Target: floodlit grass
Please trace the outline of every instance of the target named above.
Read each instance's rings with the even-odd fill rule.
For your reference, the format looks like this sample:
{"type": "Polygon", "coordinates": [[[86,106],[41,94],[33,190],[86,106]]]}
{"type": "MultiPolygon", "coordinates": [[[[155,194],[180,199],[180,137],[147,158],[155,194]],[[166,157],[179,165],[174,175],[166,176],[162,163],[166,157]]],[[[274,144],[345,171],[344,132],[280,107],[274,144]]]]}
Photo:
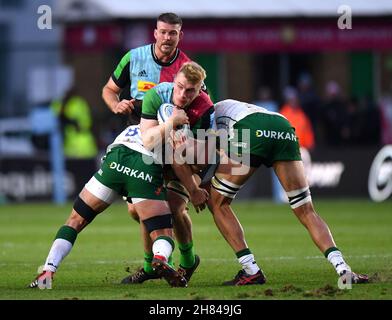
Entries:
{"type": "MultiPolygon", "coordinates": [[[[37,267],[43,264],[56,232],[69,215],[72,204],[60,207],[49,204],[0,205],[0,299],[22,300],[39,299],[159,300],[242,299],[260,300],[323,299],[392,299],[392,201],[378,204],[363,200],[316,201],[316,209],[329,225],[340,248],[354,271],[369,274],[373,280],[370,284],[353,286],[352,290],[339,290],[337,284],[337,277],[333,268],[313,244],[305,229],[296,219],[287,205],[277,205],[270,202],[235,202],[233,206],[244,228],[248,245],[267,276],[268,282],[262,286],[224,287],[220,283],[233,277],[240,268],[234,254],[217,229],[210,214],[206,209],[201,215],[191,211],[193,223],[195,251],[201,258],[201,263],[187,288],[170,288],[164,280],[149,281],[139,285],[122,285],[118,282],[127,275],[126,268],[133,270],[142,265],[143,253],[138,224],[129,218],[124,203],[116,203],[100,216],[79,235],[69,256],[64,260],[55,277],[52,290],[29,289],[25,287],[36,277],[37,267]]],[[[174,258],[178,266],[179,252],[176,247],[174,258]]]]}

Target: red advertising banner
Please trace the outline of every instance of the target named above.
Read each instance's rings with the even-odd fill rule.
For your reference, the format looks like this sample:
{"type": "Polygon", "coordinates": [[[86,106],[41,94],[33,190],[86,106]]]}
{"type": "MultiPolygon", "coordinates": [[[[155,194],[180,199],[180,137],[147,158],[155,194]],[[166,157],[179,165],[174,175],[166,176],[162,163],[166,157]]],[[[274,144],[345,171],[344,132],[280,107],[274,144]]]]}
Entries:
{"type": "Polygon", "coordinates": [[[95,25],[74,25],[68,26],[65,30],[65,37],[64,41],[65,49],[71,51],[100,51],[111,48],[120,46],[123,41],[123,28],[119,25],[112,23],[111,24],[95,25]]]}
{"type": "Polygon", "coordinates": [[[338,28],[337,24],[329,23],[321,24],[309,22],[305,24],[298,23],[294,24],[254,25],[233,26],[229,25],[225,26],[220,24],[208,26],[186,25],[184,28],[185,35],[181,42],[181,48],[186,51],[209,52],[223,52],[246,51],[251,52],[312,51],[343,50],[380,49],[392,49],[392,24],[353,24],[352,29],[346,29],[342,30],[338,28]]]}
{"type": "MultiPolygon", "coordinates": [[[[193,21],[185,23],[183,28],[184,36],[180,43],[180,47],[185,51],[204,52],[292,52],[347,50],[392,49],[392,23],[371,21],[357,22],[353,20],[352,29],[339,29],[336,21],[326,21],[320,22],[316,20],[300,22],[296,21],[292,22],[273,21],[269,23],[247,23],[245,19],[242,24],[225,21],[207,23],[205,22],[199,24],[193,21]]],[[[153,30],[156,26],[149,23],[125,24],[112,22],[104,25],[86,25],[70,26],[66,28],[65,37],[65,46],[67,50],[77,51],[94,50],[103,50],[118,47],[128,48],[137,37],[138,45],[156,41],[153,37],[153,30]]]]}

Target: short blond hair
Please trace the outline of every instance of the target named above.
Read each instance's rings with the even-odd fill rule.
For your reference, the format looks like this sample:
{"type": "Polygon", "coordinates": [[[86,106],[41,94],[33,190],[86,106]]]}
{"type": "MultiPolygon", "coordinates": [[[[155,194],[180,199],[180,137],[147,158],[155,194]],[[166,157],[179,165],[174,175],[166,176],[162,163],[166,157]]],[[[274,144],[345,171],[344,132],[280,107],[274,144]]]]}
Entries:
{"type": "Polygon", "coordinates": [[[193,84],[196,84],[200,82],[200,83],[204,81],[206,77],[206,71],[200,65],[195,62],[191,61],[192,62],[187,62],[183,64],[178,73],[183,73],[186,79],[193,84]]]}

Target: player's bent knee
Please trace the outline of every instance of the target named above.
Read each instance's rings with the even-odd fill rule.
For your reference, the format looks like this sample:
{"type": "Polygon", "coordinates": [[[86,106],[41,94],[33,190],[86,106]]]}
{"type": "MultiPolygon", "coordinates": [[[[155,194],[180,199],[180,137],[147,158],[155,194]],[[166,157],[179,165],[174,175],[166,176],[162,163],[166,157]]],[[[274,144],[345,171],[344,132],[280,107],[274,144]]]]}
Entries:
{"type": "Polygon", "coordinates": [[[74,204],[73,209],[82,217],[89,223],[94,219],[99,212],[97,212],[94,210],[87,204],[78,196],[75,201],[74,204]]]}
{"type": "Polygon", "coordinates": [[[289,198],[289,203],[292,209],[295,209],[303,205],[312,201],[309,187],[305,187],[303,188],[287,192],[288,200],[289,198]]]}
{"type": "Polygon", "coordinates": [[[211,185],[213,189],[214,189],[220,194],[227,198],[234,199],[236,195],[242,186],[242,185],[235,184],[225,179],[221,178],[219,178],[215,175],[214,175],[211,180],[211,185]]]}
{"type": "Polygon", "coordinates": [[[146,227],[147,231],[150,233],[156,230],[165,229],[172,229],[173,227],[172,214],[170,213],[168,214],[156,216],[146,219],[142,221],[146,227]]]}

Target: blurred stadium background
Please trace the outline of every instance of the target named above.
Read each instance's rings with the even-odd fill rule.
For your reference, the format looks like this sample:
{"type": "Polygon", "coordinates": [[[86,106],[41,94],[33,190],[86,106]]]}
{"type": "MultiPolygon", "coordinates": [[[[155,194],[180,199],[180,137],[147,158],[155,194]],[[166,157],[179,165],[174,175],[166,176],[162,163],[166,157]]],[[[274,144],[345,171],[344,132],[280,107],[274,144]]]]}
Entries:
{"type": "MultiPolygon", "coordinates": [[[[95,169],[99,156],[124,125],[124,118],[111,114],[101,98],[101,90],[122,56],[131,48],[154,41],[153,32],[156,17],[162,12],[174,11],[184,19],[184,37],[178,46],[207,69],[207,84],[214,101],[230,98],[263,104],[272,103],[279,109],[291,94],[298,97],[300,105],[311,122],[315,141],[308,147],[308,175],[314,195],[338,197],[370,197],[368,187],[370,167],[376,155],[383,146],[392,143],[392,2],[384,0],[373,3],[365,1],[278,1],[199,1],[193,4],[176,1],[149,1],[148,9],[142,2],[113,0],[14,1],[0,0],[0,194],[2,202],[19,202],[29,200],[51,200],[53,191],[48,136],[32,124],[32,113],[38,106],[63,97],[71,87],[88,102],[92,116],[92,129],[98,148],[96,157],[67,154],[65,182],[66,199],[71,199],[95,169]],[[340,17],[346,29],[340,29],[338,25],[340,17]],[[39,27],[39,18],[45,27],[39,27]]],[[[385,159],[371,182],[375,199],[387,199],[391,192],[391,151],[385,159]]],[[[263,169],[242,192],[240,198],[270,198],[273,193],[268,171],[263,169]]]]}
{"type": "MultiPolygon", "coordinates": [[[[279,110],[291,98],[298,98],[299,104],[311,122],[315,141],[308,146],[307,162],[308,176],[316,196],[373,198],[380,201],[391,197],[391,151],[387,152],[369,182],[369,174],[372,162],[382,147],[392,143],[392,2],[385,0],[372,3],[365,1],[281,1],[274,3],[267,1],[198,1],[194,4],[176,1],[151,1],[148,10],[142,2],[117,0],[57,1],[0,0],[0,202],[18,202],[53,199],[62,203],[65,198],[52,196],[56,190],[50,168],[50,139],[45,130],[34,126],[34,109],[62,98],[71,87],[86,100],[91,112],[91,129],[97,145],[95,156],[67,152],[64,183],[67,200],[72,198],[95,169],[99,158],[105,147],[126,123],[122,117],[111,114],[101,98],[101,90],[122,56],[131,48],[154,41],[153,32],[156,17],[163,12],[174,11],[184,19],[184,37],[178,46],[207,69],[207,84],[214,101],[232,98],[274,107],[279,110]],[[52,19],[43,20],[48,11],[43,5],[49,6],[52,19]],[[343,19],[346,29],[338,29],[338,18],[343,19]],[[45,25],[46,29],[39,29],[39,18],[45,25]],[[375,192],[369,194],[369,183],[375,192]],[[352,13],[351,19],[342,15],[352,13]]],[[[269,198],[273,195],[269,171],[265,169],[260,171],[241,193],[240,198],[269,198]]]]}
{"type": "MultiPolygon", "coordinates": [[[[390,236],[391,219],[386,212],[392,213],[392,50],[392,2],[388,0],[369,1],[355,0],[340,1],[284,0],[277,1],[249,0],[148,1],[148,7],[141,1],[103,0],[0,0],[0,210],[3,223],[3,256],[9,257],[12,268],[3,263],[3,274],[16,269],[21,262],[12,254],[13,240],[19,235],[18,220],[25,230],[40,226],[39,256],[28,255],[29,270],[25,270],[19,285],[31,280],[33,267],[43,259],[56,227],[64,220],[70,207],[59,207],[59,214],[45,230],[38,221],[48,218],[54,207],[45,203],[63,204],[73,199],[87,180],[96,170],[105,148],[125,125],[125,119],[110,112],[101,98],[101,90],[121,58],[129,49],[154,41],[153,32],[157,16],[164,12],[176,12],[183,20],[184,37],[178,46],[207,70],[207,85],[214,101],[232,98],[278,109],[294,102],[301,107],[311,124],[313,138],[304,154],[308,177],[315,202],[322,200],[321,211],[327,213],[330,207],[337,210],[331,216],[334,227],[338,227],[340,218],[345,221],[338,234],[360,263],[359,254],[375,253],[380,259],[373,265],[389,272],[385,281],[390,282],[390,236]],[[98,148],[87,154],[63,150],[52,119],[46,112],[71,89],[86,101],[91,114],[86,120],[98,148]],[[372,225],[374,243],[365,244],[366,230],[378,210],[383,212],[382,219],[372,225]],[[25,216],[31,202],[38,202],[32,207],[32,213],[42,216],[25,216]],[[343,238],[343,229],[352,232],[354,238],[343,238]],[[365,253],[356,247],[361,240],[365,253]]],[[[269,170],[262,168],[240,192],[239,199],[245,200],[238,208],[243,211],[244,224],[250,227],[262,221],[263,217],[248,217],[246,204],[248,200],[278,201],[269,170]]],[[[232,254],[208,218],[195,218],[195,231],[202,241],[221,241],[228,260],[232,254]],[[207,239],[204,228],[197,229],[198,219],[210,226],[207,239]]],[[[266,244],[273,248],[279,248],[280,252],[267,251],[278,267],[283,267],[274,255],[296,255],[283,242],[266,244]]],[[[251,212],[265,209],[271,212],[263,223],[272,223],[275,216],[272,204],[261,204],[251,212]]],[[[308,247],[301,252],[304,256],[318,254],[306,237],[304,230],[299,229],[308,247]]],[[[16,244],[26,245],[27,239],[33,243],[37,234],[30,230],[28,238],[15,240],[16,244]]],[[[121,219],[126,223],[125,207],[118,205],[113,210],[123,214],[121,219]]],[[[256,243],[264,241],[255,229],[251,239],[256,243]]],[[[127,235],[130,231],[115,229],[118,237],[127,235]]],[[[107,243],[107,253],[120,242],[107,243]]],[[[105,232],[103,221],[95,232],[105,232]]],[[[275,225],[271,230],[280,234],[280,226],[275,225]]],[[[295,228],[302,228],[291,220],[286,220],[295,228]]],[[[247,298],[233,292],[232,298],[247,298]]],[[[10,277],[7,291],[13,284],[14,278],[10,277]]],[[[114,278],[119,278],[122,271],[117,269],[114,278]]],[[[386,297],[390,299],[392,292],[386,288],[386,297]]],[[[366,270],[369,265],[364,262],[359,266],[366,270]]],[[[84,255],[76,253],[73,262],[84,255]]],[[[234,270],[226,271],[225,277],[233,274],[234,270]]],[[[135,239],[139,228],[134,223],[135,239]]],[[[121,260],[129,255],[122,250],[121,260]]],[[[282,206],[275,205],[279,214],[282,206]]],[[[201,249],[208,257],[208,249],[201,249]]],[[[15,292],[14,298],[22,297],[15,292]]],[[[134,247],[133,252],[140,256],[134,247]]]]}

